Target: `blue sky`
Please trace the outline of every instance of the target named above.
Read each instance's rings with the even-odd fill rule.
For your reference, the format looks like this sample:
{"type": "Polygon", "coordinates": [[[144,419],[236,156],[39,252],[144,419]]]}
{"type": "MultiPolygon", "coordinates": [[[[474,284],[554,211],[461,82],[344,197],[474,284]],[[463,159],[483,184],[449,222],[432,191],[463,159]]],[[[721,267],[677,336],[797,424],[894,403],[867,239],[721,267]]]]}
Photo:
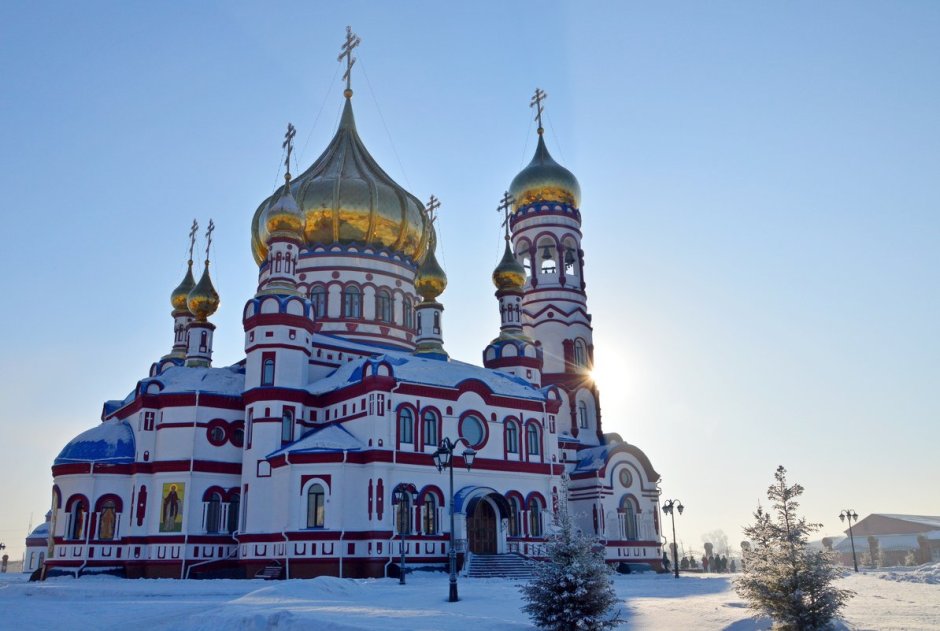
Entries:
{"type": "Polygon", "coordinates": [[[0,5],[0,188],[4,196],[3,354],[0,358],[0,478],[10,481],[0,519],[0,538],[15,551],[31,512],[37,521],[48,506],[51,461],[68,439],[97,422],[102,400],[124,396],[173,342],[168,296],[184,273],[189,222],[216,220],[213,273],[223,304],[216,317],[216,363],[235,362],[242,353],[240,310],[257,280],[248,245],[250,215],[278,182],[281,137],[288,120],[297,127],[298,166],[308,167],[332,136],[342,103],[338,51],[347,23],[364,39],[354,71],[354,103],[360,134],[381,166],[419,198],[440,197],[441,260],[448,273],[444,343],[454,358],[476,362],[499,326],[489,275],[502,254],[497,201],[534,149],[535,128],[527,103],[536,85],[546,91],[548,149],[581,180],[588,289],[605,428],[644,448],[661,474],[664,497],[678,497],[689,507],[678,524],[680,540],[701,550],[701,533],[722,528],[734,542],[780,463],[806,487],[805,513],[836,533],[838,511],[940,514],[931,483],[940,477],[935,448],[940,444],[940,182],[940,5],[928,2],[482,3],[42,3],[0,5]]]}

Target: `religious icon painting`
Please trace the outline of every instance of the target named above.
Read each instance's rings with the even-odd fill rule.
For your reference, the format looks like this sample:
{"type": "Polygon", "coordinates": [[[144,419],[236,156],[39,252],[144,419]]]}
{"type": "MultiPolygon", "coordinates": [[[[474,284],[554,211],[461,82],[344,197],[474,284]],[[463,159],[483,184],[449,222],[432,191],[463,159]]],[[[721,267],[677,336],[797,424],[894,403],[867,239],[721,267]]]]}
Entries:
{"type": "Polygon", "coordinates": [[[185,489],[185,483],[179,482],[163,483],[161,509],[160,532],[182,532],[183,504],[185,489]]]}

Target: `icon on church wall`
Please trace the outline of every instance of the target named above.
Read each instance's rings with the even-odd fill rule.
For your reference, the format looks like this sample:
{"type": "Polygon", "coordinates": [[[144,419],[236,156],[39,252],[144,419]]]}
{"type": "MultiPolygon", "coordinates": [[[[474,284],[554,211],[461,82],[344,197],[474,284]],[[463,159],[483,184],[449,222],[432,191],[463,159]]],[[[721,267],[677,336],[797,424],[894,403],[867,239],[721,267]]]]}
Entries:
{"type": "Polygon", "coordinates": [[[181,532],[182,528],[182,511],[185,488],[185,483],[163,483],[162,502],[160,528],[160,532],[181,532]]]}

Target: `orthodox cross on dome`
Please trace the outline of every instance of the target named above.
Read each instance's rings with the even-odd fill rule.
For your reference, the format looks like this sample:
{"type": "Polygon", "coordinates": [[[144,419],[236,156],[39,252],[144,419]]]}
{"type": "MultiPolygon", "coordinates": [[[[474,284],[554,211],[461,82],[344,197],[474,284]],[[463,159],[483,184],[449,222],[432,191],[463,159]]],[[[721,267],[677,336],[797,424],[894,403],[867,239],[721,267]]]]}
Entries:
{"type": "Polygon", "coordinates": [[[198,222],[194,218],[189,235],[190,236],[189,259],[189,264],[192,265],[193,259],[193,253],[195,242],[196,235],[198,230],[198,222]]]}
{"type": "Polygon", "coordinates": [[[547,98],[547,94],[537,87],[535,93],[530,102],[530,107],[536,108],[536,117],[535,119],[538,123],[538,132],[541,136],[543,132],[542,119],[542,114],[544,109],[542,102],[547,98]]]}
{"type": "Polygon", "coordinates": [[[208,266],[209,260],[209,251],[211,246],[212,240],[212,234],[215,228],[214,223],[212,219],[210,219],[207,230],[206,235],[207,240],[206,249],[206,263],[208,266]]]}
{"type": "Polygon", "coordinates": [[[341,48],[342,51],[336,60],[341,61],[346,57],[346,69],[342,78],[346,81],[346,94],[347,98],[351,96],[351,81],[350,76],[352,67],[357,60],[352,54],[353,49],[361,43],[361,38],[352,32],[351,26],[346,26],[346,40],[341,48]]]}
{"type": "Polygon", "coordinates": [[[441,205],[440,201],[432,194],[427,204],[427,211],[430,221],[432,224],[436,221],[437,209],[439,209],[441,205]]]}
{"type": "Polygon", "coordinates": [[[498,212],[504,212],[504,220],[501,225],[505,226],[505,239],[509,241],[509,213],[515,201],[514,197],[507,191],[506,191],[497,209],[498,212]]]}
{"type": "Polygon", "coordinates": [[[281,147],[286,150],[285,165],[286,170],[285,175],[285,180],[289,183],[291,178],[290,169],[290,160],[293,149],[293,140],[297,131],[292,124],[288,122],[287,130],[285,134],[285,139],[281,147]]]}

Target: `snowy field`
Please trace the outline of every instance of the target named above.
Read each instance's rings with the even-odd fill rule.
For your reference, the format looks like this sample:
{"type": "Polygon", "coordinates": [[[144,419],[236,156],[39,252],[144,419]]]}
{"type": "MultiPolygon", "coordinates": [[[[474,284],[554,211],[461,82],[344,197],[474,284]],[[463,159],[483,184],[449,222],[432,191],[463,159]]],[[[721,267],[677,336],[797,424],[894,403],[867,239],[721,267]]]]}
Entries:
{"type": "MultiPolygon", "coordinates": [[[[333,631],[372,630],[507,631],[533,629],[522,611],[516,583],[500,579],[460,579],[460,603],[446,603],[447,579],[444,574],[409,575],[406,587],[393,580],[356,580],[325,577],[309,580],[274,581],[248,580],[177,581],[173,580],[126,580],[110,577],[56,578],[43,583],[27,583],[24,575],[0,575],[0,629],[147,629],[254,631],[271,629],[333,631]]],[[[629,575],[615,577],[616,592],[624,601],[622,613],[628,620],[619,629],[662,629],[666,630],[723,629],[746,631],[771,628],[768,620],[753,619],[733,591],[728,575],[689,575],[676,580],[670,575],[629,575]]],[[[875,630],[940,630],[940,564],[911,570],[873,571],[845,577],[839,584],[859,593],[847,607],[840,629],[875,630]]]]}

